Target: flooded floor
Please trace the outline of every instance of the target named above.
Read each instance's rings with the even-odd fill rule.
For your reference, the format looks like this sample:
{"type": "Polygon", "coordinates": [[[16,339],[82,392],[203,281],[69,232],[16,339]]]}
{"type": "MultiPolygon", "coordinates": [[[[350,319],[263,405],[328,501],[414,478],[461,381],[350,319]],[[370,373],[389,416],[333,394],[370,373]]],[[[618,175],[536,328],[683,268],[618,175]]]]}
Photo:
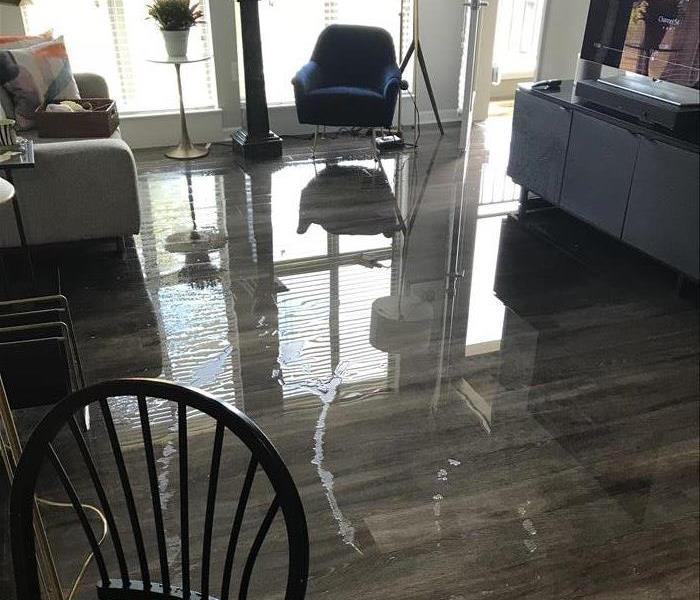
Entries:
{"type": "MultiPolygon", "coordinates": [[[[209,158],[184,164],[167,160],[155,151],[138,152],[143,228],[121,261],[108,246],[38,254],[39,269],[51,274],[60,266],[62,288],[70,301],[89,382],[119,377],[160,377],[206,390],[252,417],[279,450],[300,490],[310,534],[309,598],[399,600],[696,598],[698,594],[698,316],[696,290],[678,294],[673,273],[557,211],[542,206],[517,217],[518,188],[505,176],[510,122],[506,113],[477,126],[468,162],[457,150],[459,130],[450,126],[444,139],[426,127],[418,150],[387,154],[376,164],[365,141],[342,138],[325,141],[315,162],[305,141],[287,142],[282,160],[239,165],[225,146],[215,146],[209,158]]],[[[172,578],[179,579],[180,551],[177,415],[170,403],[149,401],[172,578]]],[[[201,570],[201,534],[214,427],[203,416],[191,414],[189,450],[193,582],[201,570]]],[[[142,512],[153,578],[159,573],[140,438],[139,413],[133,398],[118,398],[112,410],[142,512]]],[[[245,453],[228,439],[220,486],[225,496],[215,517],[211,579],[219,582],[235,501],[245,475],[245,453]]],[[[67,589],[89,550],[67,511],[48,507],[44,512],[67,589]]],[[[250,598],[281,598],[286,569],[284,528],[277,518],[256,568],[250,598]]],[[[121,505],[99,412],[94,410],[88,440],[121,505]]],[[[0,597],[13,598],[8,535],[0,551],[0,597]]],[[[255,486],[249,519],[256,525],[264,514],[270,486],[255,486]]],[[[77,598],[94,597],[98,571],[90,566],[77,598]]],[[[41,490],[47,497],[64,498],[49,477],[41,490]]],[[[86,499],[92,496],[78,468],[73,475],[86,499]]],[[[140,578],[133,549],[125,548],[136,579],[140,578]]],[[[20,414],[25,431],[35,414],[20,414]]],[[[106,562],[115,566],[106,540],[106,562]]],[[[0,495],[6,512],[7,488],[0,495]]],[[[219,598],[219,583],[209,593],[219,598]]]]}

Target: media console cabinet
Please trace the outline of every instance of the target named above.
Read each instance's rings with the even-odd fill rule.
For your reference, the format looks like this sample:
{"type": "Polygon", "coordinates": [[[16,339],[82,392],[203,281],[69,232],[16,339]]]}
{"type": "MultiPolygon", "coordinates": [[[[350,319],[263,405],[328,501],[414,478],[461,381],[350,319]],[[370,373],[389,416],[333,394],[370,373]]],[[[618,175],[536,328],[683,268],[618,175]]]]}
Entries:
{"type": "Polygon", "coordinates": [[[516,94],[508,175],[523,188],[521,199],[523,206],[531,193],[674,268],[679,272],[697,281],[700,274],[699,253],[700,158],[697,132],[688,132],[687,136],[678,136],[646,126],[626,117],[586,104],[575,95],[573,82],[567,81],[556,91],[533,90],[529,84],[521,85],[516,94]]]}

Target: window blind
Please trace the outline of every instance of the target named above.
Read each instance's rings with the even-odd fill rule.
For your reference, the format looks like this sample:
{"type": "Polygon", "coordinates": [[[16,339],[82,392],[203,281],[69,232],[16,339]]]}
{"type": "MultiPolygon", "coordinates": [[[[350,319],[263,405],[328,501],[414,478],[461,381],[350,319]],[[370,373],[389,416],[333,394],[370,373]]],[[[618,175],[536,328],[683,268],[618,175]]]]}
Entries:
{"type": "MultiPolygon", "coordinates": [[[[92,72],[104,76],[108,83],[111,96],[118,101],[120,113],[154,112],[178,109],[178,98],[175,74],[172,66],[149,63],[148,58],[164,57],[165,51],[161,33],[154,22],[146,18],[148,0],[24,0],[21,8],[27,34],[35,34],[52,29],[55,36],[64,35],[73,72],[92,72]]],[[[183,83],[185,106],[190,109],[215,107],[217,103],[213,60],[183,66],[183,83]]],[[[211,55],[211,40],[207,22],[193,28],[190,33],[189,54],[193,56],[211,55]]],[[[208,0],[202,2],[206,22],[208,13],[208,0]]]]}

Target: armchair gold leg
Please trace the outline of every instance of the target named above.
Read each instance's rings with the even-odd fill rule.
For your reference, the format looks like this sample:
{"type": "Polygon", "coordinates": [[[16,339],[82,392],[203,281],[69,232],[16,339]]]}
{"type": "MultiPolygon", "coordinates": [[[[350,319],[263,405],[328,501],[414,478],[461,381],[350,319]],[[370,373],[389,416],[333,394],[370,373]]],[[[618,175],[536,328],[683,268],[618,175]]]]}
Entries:
{"type": "Polygon", "coordinates": [[[376,133],[374,129],[370,129],[370,142],[374,161],[378,163],[380,162],[379,152],[376,143],[376,133]]]}

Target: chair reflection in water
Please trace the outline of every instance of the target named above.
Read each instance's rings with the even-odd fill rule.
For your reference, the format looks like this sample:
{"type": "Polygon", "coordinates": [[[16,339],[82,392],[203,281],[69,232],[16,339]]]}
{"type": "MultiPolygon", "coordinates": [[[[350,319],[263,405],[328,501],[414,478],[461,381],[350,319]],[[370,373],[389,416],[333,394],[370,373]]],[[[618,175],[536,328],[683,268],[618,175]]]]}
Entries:
{"type": "Polygon", "coordinates": [[[398,231],[405,231],[405,227],[396,196],[392,190],[385,172],[380,163],[379,168],[370,169],[356,164],[343,165],[328,160],[325,168],[318,173],[302,191],[300,200],[298,234],[304,234],[312,223],[318,224],[331,234],[368,235],[382,234],[389,239],[398,231]]]}
{"type": "MultiPolygon", "coordinates": [[[[51,465],[68,497],[83,530],[98,571],[97,597],[102,600],[144,598],[247,598],[256,561],[278,512],[282,513],[288,551],[286,577],[280,576],[286,600],[301,600],[305,596],[309,555],[307,526],[300,498],[290,474],[276,449],[252,420],[231,406],[206,393],[160,380],[126,379],[98,384],[73,393],[54,406],[33,432],[24,449],[16,471],[11,493],[10,507],[12,551],[18,598],[35,599],[41,598],[34,537],[26,534],[32,527],[32,512],[41,466],[45,461],[51,465]],[[149,400],[173,405],[176,411],[179,488],[179,565],[174,567],[166,539],[165,522],[154,447],[156,422],[149,415],[149,400]],[[206,467],[209,471],[201,545],[192,553],[191,516],[201,516],[191,508],[190,496],[198,491],[189,484],[192,462],[188,450],[189,440],[202,435],[201,423],[188,437],[188,421],[195,417],[209,419],[214,429],[211,455],[206,467]],[[226,515],[225,553],[213,550],[213,539],[221,540],[214,520],[217,504],[221,512],[222,495],[230,486],[230,456],[223,460],[224,448],[232,452],[231,444],[225,444],[225,436],[231,438],[249,456],[235,511],[226,515]],[[118,565],[116,574],[109,571],[103,547],[99,543],[88,520],[78,491],[89,486],[94,490],[104,517],[118,565]],[[99,461],[77,425],[74,414],[90,405],[98,406],[106,435],[99,461]],[[126,399],[133,399],[140,423],[140,443],[121,444],[113,416],[116,397],[121,408],[126,399]],[[258,526],[244,527],[254,484],[261,480],[266,478],[272,497],[258,526]],[[73,481],[56,450],[59,433],[62,448],[70,438],[89,481],[73,481]],[[99,474],[110,454],[110,472],[116,467],[119,482],[114,492],[99,474]],[[160,581],[156,582],[150,569],[147,548],[157,547],[160,581]],[[212,559],[219,559],[214,567],[222,576],[215,590],[210,578],[212,559]],[[138,572],[135,576],[125,549],[136,548],[138,572]],[[239,551],[246,533],[254,533],[247,554],[239,551]],[[201,564],[199,582],[193,582],[192,562],[201,564]],[[143,481],[147,477],[149,491],[131,485],[134,480],[143,481]],[[238,572],[237,594],[231,595],[234,572],[238,572]],[[130,532],[129,541],[121,536],[126,521],[130,532]],[[144,463],[144,473],[126,466],[144,463]],[[234,568],[236,557],[245,557],[238,570],[234,568]],[[144,535],[150,531],[155,531],[155,544],[144,535]],[[171,576],[171,569],[181,575],[177,584],[171,576]],[[120,515],[114,509],[123,506],[127,515],[120,515]],[[116,489],[121,489],[121,498],[116,498],[116,489]],[[145,515],[152,515],[154,522],[147,521],[145,515]]],[[[265,573],[264,579],[275,581],[273,571],[265,573]]]]}

